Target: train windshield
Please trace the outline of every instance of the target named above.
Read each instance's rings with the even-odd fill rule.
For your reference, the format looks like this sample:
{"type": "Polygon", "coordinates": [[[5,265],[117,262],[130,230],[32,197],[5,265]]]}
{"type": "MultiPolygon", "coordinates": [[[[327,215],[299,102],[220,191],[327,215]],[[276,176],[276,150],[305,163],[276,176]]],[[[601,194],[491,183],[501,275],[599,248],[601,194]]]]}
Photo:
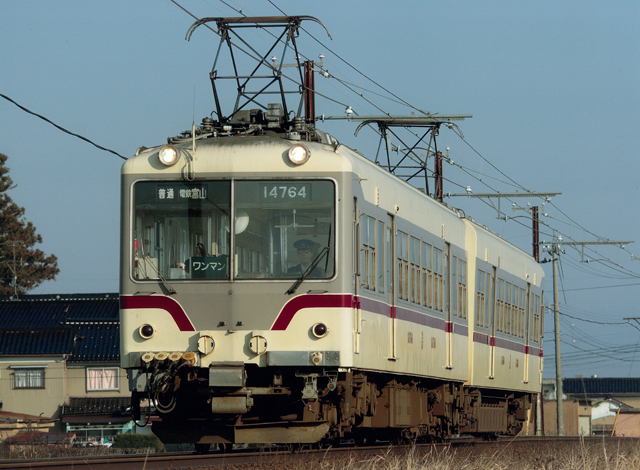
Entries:
{"type": "Polygon", "coordinates": [[[230,244],[230,208],[231,190],[229,181],[207,181],[205,182],[137,182],[134,188],[134,204],[133,275],[134,279],[228,279],[230,275],[229,250],[230,244]]]}
{"type": "Polygon", "coordinates": [[[267,180],[261,181],[235,181],[235,251],[237,263],[235,277],[239,279],[296,279],[306,273],[306,279],[328,279],[334,275],[335,206],[335,190],[333,181],[323,180],[267,180]]]}
{"type": "Polygon", "coordinates": [[[331,180],[302,180],[248,181],[235,181],[235,216],[231,219],[231,181],[167,182],[139,182],[134,185],[133,256],[133,276],[135,280],[158,279],[228,280],[232,277],[239,279],[296,279],[305,274],[306,279],[328,279],[334,276],[335,202],[335,187],[331,180]],[[230,259],[232,224],[235,237],[235,257],[230,259]]]}

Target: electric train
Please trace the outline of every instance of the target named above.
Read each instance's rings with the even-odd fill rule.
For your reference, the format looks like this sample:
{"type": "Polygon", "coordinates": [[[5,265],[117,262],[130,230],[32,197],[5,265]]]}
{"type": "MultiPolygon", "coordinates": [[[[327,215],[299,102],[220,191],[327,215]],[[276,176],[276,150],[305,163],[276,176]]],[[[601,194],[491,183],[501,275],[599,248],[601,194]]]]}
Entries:
{"type": "Polygon", "coordinates": [[[192,442],[202,449],[214,444],[253,443],[313,443],[351,439],[361,443],[384,439],[439,440],[459,434],[484,436],[515,435],[533,421],[532,402],[542,387],[543,271],[533,258],[452,207],[440,203],[299,117],[290,117],[277,102],[264,109],[241,110],[223,124],[210,119],[162,145],[141,149],[122,166],[121,275],[120,287],[122,368],[127,369],[135,418],[151,404],[159,417],[153,420],[153,431],[165,443],[192,442]]]}

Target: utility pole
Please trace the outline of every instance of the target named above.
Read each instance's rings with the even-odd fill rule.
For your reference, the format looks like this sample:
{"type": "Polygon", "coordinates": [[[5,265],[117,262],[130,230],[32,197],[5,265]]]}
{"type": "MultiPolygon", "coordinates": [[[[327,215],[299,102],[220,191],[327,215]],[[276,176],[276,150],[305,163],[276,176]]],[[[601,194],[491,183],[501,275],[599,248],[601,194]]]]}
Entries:
{"type": "MultiPolygon", "coordinates": [[[[556,383],[557,405],[557,418],[558,436],[564,436],[563,403],[563,392],[561,368],[560,337],[559,310],[558,283],[557,267],[558,255],[565,252],[560,247],[561,243],[565,245],[582,247],[582,262],[585,262],[584,255],[584,245],[618,245],[622,246],[633,243],[633,241],[610,241],[578,242],[563,242],[559,235],[550,245],[545,242],[540,242],[544,246],[544,251],[550,252],[552,256],[553,268],[554,311],[555,346],[556,362],[556,383]]],[[[546,259],[544,262],[550,261],[546,259]]]]}
{"type": "Polygon", "coordinates": [[[443,165],[442,167],[443,154],[440,152],[435,152],[435,167],[434,171],[435,185],[435,199],[440,202],[443,202],[443,165]]]}
{"type": "Polygon", "coordinates": [[[308,124],[315,124],[315,96],[314,73],[314,68],[315,64],[314,61],[304,61],[304,92],[305,114],[305,122],[308,124]]]}
{"type": "MultiPolygon", "coordinates": [[[[553,271],[554,312],[555,347],[556,365],[556,387],[557,409],[557,430],[558,436],[564,436],[563,401],[563,389],[561,367],[560,336],[559,309],[558,284],[557,268],[558,258],[558,253],[560,249],[559,244],[554,243],[552,251],[553,271]]],[[[561,240],[560,236],[557,240],[561,240]]]]}
{"type": "Polygon", "coordinates": [[[533,255],[536,262],[538,263],[540,262],[539,255],[539,207],[534,205],[531,209],[532,219],[533,243],[532,242],[533,250],[533,255]]]}

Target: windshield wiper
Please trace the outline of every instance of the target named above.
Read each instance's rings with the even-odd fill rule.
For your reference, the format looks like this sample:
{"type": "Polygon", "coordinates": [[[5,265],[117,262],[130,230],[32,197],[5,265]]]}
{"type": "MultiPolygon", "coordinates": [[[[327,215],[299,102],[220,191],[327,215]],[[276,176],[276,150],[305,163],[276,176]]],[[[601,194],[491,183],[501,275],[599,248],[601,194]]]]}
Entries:
{"type": "MultiPolygon", "coordinates": [[[[145,254],[144,256],[143,254],[143,260],[148,261],[148,266],[149,266],[157,273],[158,277],[158,278],[162,283],[169,294],[176,294],[176,291],[161,274],[159,270],[154,264],[149,256],[145,254]]],[[[145,268],[146,266],[147,262],[146,264],[145,262],[145,268]]],[[[146,277],[150,279],[148,276],[146,277]]]]}
{"type": "Polygon", "coordinates": [[[290,295],[294,293],[301,284],[311,273],[315,269],[317,265],[325,254],[329,253],[329,246],[324,247],[308,267],[296,281],[292,285],[285,293],[285,295],[290,295]]]}

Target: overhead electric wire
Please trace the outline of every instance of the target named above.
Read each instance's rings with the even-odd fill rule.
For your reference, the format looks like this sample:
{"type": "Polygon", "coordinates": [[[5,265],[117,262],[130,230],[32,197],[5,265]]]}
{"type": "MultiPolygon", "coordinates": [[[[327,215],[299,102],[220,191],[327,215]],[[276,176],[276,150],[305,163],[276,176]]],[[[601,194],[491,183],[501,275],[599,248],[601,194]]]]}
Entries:
{"type": "Polygon", "coordinates": [[[559,312],[560,316],[565,316],[569,318],[587,323],[597,324],[602,325],[627,325],[627,322],[604,322],[589,320],[571,315],[567,313],[559,312]]]}
{"type": "MultiPolygon", "coordinates": [[[[301,27],[310,37],[345,64],[346,64],[357,73],[387,93],[395,98],[397,103],[404,104],[410,108],[425,114],[429,114],[412,105],[360,71],[321,41],[316,38],[310,33],[301,27]]],[[[517,188],[531,192],[501,170],[489,160],[482,155],[476,148],[467,141],[461,133],[454,129],[455,134],[480,158],[517,188]]],[[[623,273],[635,277],[640,277],[640,276],[632,271],[626,269],[602,255],[597,251],[587,247],[587,250],[594,253],[602,259],[598,260],[603,266],[618,272],[623,273]],[[603,263],[605,261],[609,263],[613,266],[608,266],[603,263]],[[615,266],[620,269],[612,267],[615,266]]],[[[384,114],[390,115],[370,100],[365,97],[363,93],[359,93],[354,90],[357,86],[345,80],[339,78],[334,75],[329,74],[331,79],[332,78],[384,114]]],[[[577,227],[602,241],[606,239],[595,234],[578,223],[561,210],[557,205],[551,202],[551,205],[561,213],[577,227]]],[[[241,15],[246,16],[242,11],[235,8],[223,0],[219,0],[225,5],[241,15]]],[[[316,91],[316,94],[336,103],[345,106],[346,104],[333,99],[327,96],[320,94],[316,91]]],[[[282,14],[287,14],[271,0],[268,2],[282,14]]],[[[170,0],[194,18],[198,18],[180,5],[174,0],[170,0]]],[[[468,175],[489,187],[481,178],[478,178],[467,172],[468,175]]],[[[561,235],[568,236],[545,223],[542,224],[556,231],[561,235]]],[[[451,179],[447,179],[449,183],[458,185],[463,188],[466,187],[464,184],[454,183],[451,179]]],[[[367,90],[362,87],[357,87],[369,93],[375,93],[370,90],[367,90]]],[[[297,82],[283,73],[284,77],[297,82]]],[[[525,226],[518,221],[514,221],[519,224],[525,226]]],[[[463,168],[459,164],[458,168],[463,168]]],[[[209,27],[210,30],[215,31],[209,27]]]]}
{"type": "MultiPolygon", "coordinates": [[[[626,362],[631,362],[630,360],[621,358],[620,356],[613,355],[615,353],[619,353],[619,349],[610,349],[612,355],[607,354],[606,354],[601,351],[609,352],[609,350],[589,350],[578,347],[574,344],[563,341],[563,344],[570,346],[582,352],[583,353],[587,353],[607,358],[611,360],[614,360],[626,362]]],[[[563,359],[565,356],[563,352],[563,359]]],[[[630,353],[634,351],[629,351],[630,353]]]]}
{"type": "MultiPolygon", "coordinates": [[[[561,265],[563,261],[572,268],[589,275],[612,279],[636,278],[640,276],[588,246],[580,250],[575,244],[563,245],[574,249],[569,252],[580,256],[580,260],[568,255],[561,258],[561,265]],[[586,251],[592,258],[598,258],[587,264],[580,262],[586,251]]],[[[372,94],[395,103],[405,105],[424,114],[428,114],[405,101],[358,70],[351,64],[345,60],[303,28],[302,29],[314,40],[357,73],[383,90],[395,99],[387,97],[326,72],[323,76],[333,79],[348,90],[385,115],[390,115],[371,100],[364,94],[372,94]]],[[[496,171],[503,179],[469,169],[460,164],[449,161],[468,176],[476,180],[499,195],[497,190],[487,183],[486,179],[490,179],[502,184],[512,185],[519,190],[531,192],[500,169],[485,157],[458,132],[454,129],[456,134],[478,157],[496,171]]],[[[590,231],[570,217],[555,204],[551,202],[550,206],[556,209],[570,222],[551,216],[550,220],[581,230],[601,241],[607,241],[606,237],[601,237],[590,231]]],[[[570,309],[565,297],[564,312],[560,314],[564,317],[583,322],[606,326],[623,326],[624,322],[608,322],[576,317],[565,312],[570,309]]],[[[580,336],[581,340],[593,347],[597,344],[605,347],[598,347],[597,352],[621,351],[617,347],[606,344],[582,332],[580,336]]],[[[575,242],[571,236],[555,228],[543,220],[539,220],[540,227],[545,227],[551,232],[540,230],[544,236],[554,237],[560,235],[567,241],[575,242]]],[[[447,183],[466,189],[467,185],[458,183],[449,177],[444,179],[447,183]]],[[[531,228],[513,217],[509,217],[513,222],[527,228],[531,228]]],[[[561,278],[563,293],[584,289],[566,289],[561,278]]],[[[433,177],[433,171],[428,170],[425,163],[424,168],[427,177],[433,177]]],[[[319,94],[328,100],[346,106],[346,104],[319,94]]],[[[487,201],[480,199],[484,204],[496,210],[495,206],[487,201]]],[[[513,202],[505,196],[517,209],[527,209],[513,202]]],[[[271,4],[283,14],[285,13],[270,0],[271,4]]],[[[532,220],[531,214],[519,216],[532,220]]],[[[227,3],[221,0],[224,4],[244,15],[227,3]]],[[[616,286],[601,286],[597,288],[618,287],[616,286]]],[[[507,216],[506,212],[499,211],[499,215],[503,214],[507,216]]],[[[579,331],[572,324],[572,330],[579,331]]],[[[619,287],[634,286],[630,285],[619,285],[619,287]]]]}
{"type": "MultiPolygon", "coordinates": [[[[304,31],[313,39],[345,64],[351,68],[357,73],[397,99],[410,108],[415,110],[427,116],[429,113],[417,108],[393,93],[360,71],[347,61],[320,41],[307,31],[303,28],[300,28],[304,31]]],[[[287,14],[281,9],[271,0],[268,1],[283,15],[287,14]]]]}
{"type": "MultiPolygon", "coordinates": [[[[401,103],[424,114],[429,114],[417,108],[384,87],[360,71],[350,63],[345,60],[339,55],[303,28],[300,28],[304,31],[312,38],[332,54],[359,74],[395,98],[401,103]]],[[[461,133],[454,129],[454,133],[475,153],[495,170],[510,181],[516,187],[525,191],[532,192],[517,182],[501,170],[485,157],[474,147],[467,141],[461,133]]],[[[346,81],[332,75],[330,76],[336,80],[348,89],[383,113],[389,115],[388,113],[368,99],[361,93],[355,92],[351,86],[355,86],[346,81]]],[[[581,225],[577,223],[567,216],[575,225],[603,241],[605,237],[599,237],[593,233],[584,229],[581,225]]],[[[282,14],[287,14],[281,9],[271,0],[268,1],[282,14]]],[[[241,11],[236,9],[222,0],[219,0],[224,4],[235,11],[244,15],[241,11]]],[[[448,180],[449,183],[455,184],[462,188],[466,187],[465,185],[453,182],[452,180],[448,180]]],[[[622,269],[623,267],[609,260],[608,261],[622,269]]],[[[487,185],[480,178],[475,178],[479,181],[487,185]]],[[[596,250],[591,250],[601,256],[596,250]]],[[[331,99],[325,96],[322,96],[327,99],[331,99]]],[[[339,104],[346,105],[345,103],[337,103],[339,104]]],[[[556,204],[551,204],[556,208],[556,204]]],[[[365,91],[371,92],[369,89],[365,91]]],[[[630,270],[626,272],[632,273],[630,270]]],[[[171,1],[177,4],[174,0],[171,1]]],[[[640,277],[634,273],[635,276],[640,277]]]]}
{"type": "Polygon", "coordinates": [[[627,287],[640,286],[640,283],[634,283],[630,284],[619,284],[607,286],[596,286],[580,288],[567,289],[566,292],[577,291],[591,290],[602,289],[616,288],[627,287]]]}
{"type": "Polygon", "coordinates": [[[4,94],[0,94],[0,98],[1,97],[10,102],[22,110],[43,120],[47,122],[55,127],[60,130],[68,134],[76,137],[91,144],[92,145],[101,150],[109,152],[123,159],[123,160],[127,160],[127,158],[112,150],[101,146],[95,143],[89,139],[81,135],[72,132],[58,125],[47,118],[28,109],[22,106],[15,101],[4,94]]]}

